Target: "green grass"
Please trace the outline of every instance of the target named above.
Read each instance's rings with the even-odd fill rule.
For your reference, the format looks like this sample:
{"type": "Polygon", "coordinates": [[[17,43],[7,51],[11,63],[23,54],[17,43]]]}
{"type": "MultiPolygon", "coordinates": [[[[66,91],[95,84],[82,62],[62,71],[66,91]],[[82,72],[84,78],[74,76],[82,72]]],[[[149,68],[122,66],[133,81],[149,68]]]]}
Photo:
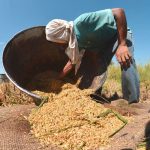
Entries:
{"type": "Polygon", "coordinates": [[[120,83],[121,79],[121,70],[119,65],[110,65],[108,69],[108,80],[114,80],[119,83],[120,83]]]}
{"type": "Polygon", "coordinates": [[[142,65],[138,65],[137,67],[140,77],[140,79],[141,83],[145,83],[143,84],[148,85],[150,84],[149,77],[150,79],[150,63],[148,64],[142,65]]]}
{"type": "MultiPolygon", "coordinates": [[[[105,95],[109,95],[108,97],[113,95],[116,91],[121,97],[121,72],[120,65],[115,65],[113,64],[109,66],[108,71],[108,77],[104,85],[104,87],[103,92],[107,94],[105,95]]],[[[150,89],[150,63],[147,64],[143,65],[137,65],[137,69],[139,74],[140,79],[140,83],[142,90],[143,88],[147,90],[148,93],[150,89]]]]}
{"type": "MultiPolygon", "coordinates": [[[[137,69],[140,77],[140,82],[144,83],[149,81],[150,75],[150,63],[143,65],[137,65],[137,69]]],[[[114,81],[120,82],[121,80],[121,70],[119,65],[110,65],[108,69],[108,79],[111,80],[116,80],[114,81]]]]}
{"type": "Polygon", "coordinates": [[[104,84],[102,93],[108,98],[112,97],[117,91],[117,93],[120,97],[122,95],[121,88],[121,70],[119,65],[113,65],[113,64],[109,66],[108,71],[108,76],[106,82],[104,84]]]}

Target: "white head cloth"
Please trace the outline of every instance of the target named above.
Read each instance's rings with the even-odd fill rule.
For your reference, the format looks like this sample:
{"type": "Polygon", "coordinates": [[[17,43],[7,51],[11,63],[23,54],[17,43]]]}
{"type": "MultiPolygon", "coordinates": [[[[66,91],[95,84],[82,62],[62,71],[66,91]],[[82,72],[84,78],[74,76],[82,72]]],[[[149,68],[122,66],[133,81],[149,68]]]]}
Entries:
{"type": "Polygon", "coordinates": [[[46,37],[47,40],[50,41],[60,43],[68,43],[68,47],[65,51],[65,52],[68,56],[72,63],[73,64],[77,64],[79,60],[80,56],[78,46],[77,40],[73,30],[73,22],[68,22],[64,20],[59,19],[55,19],[51,21],[50,21],[47,25],[45,29],[46,37]]]}

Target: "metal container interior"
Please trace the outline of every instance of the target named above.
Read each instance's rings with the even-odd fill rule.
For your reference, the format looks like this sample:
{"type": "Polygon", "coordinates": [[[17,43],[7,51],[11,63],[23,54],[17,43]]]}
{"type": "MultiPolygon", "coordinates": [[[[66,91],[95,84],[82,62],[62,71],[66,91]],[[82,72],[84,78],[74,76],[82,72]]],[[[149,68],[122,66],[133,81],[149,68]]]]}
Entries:
{"type": "MultiPolygon", "coordinates": [[[[27,83],[36,75],[39,73],[49,70],[53,70],[59,72],[63,69],[64,66],[67,62],[68,58],[62,49],[57,45],[53,44],[53,43],[46,40],[45,35],[45,26],[37,26],[39,27],[35,27],[24,30],[17,34],[9,41],[4,49],[3,54],[3,65],[7,76],[11,82],[21,90],[34,98],[36,103],[40,103],[41,97],[38,95],[33,94],[32,92],[27,89],[26,88],[27,83]]],[[[86,52],[82,62],[79,69],[78,73],[76,76],[76,80],[81,77],[81,81],[79,85],[79,88],[83,89],[84,88],[95,88],[95,89],[99,88],[103,84],[106,77],[106,66],[102,65],[101,66],[100,60],[101,59],[97,58],[94,67],[91,59],[91,54],[90,52],[86,52]]],[[[74,76],[70,75],[71,79],[74,76]]]]}

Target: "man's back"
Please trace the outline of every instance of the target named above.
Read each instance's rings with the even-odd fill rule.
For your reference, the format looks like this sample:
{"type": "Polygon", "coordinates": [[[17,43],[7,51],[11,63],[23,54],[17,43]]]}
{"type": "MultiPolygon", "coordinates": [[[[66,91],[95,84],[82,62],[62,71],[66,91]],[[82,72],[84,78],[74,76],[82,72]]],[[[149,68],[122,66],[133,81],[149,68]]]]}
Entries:
{"type": "Polygon", "coordinates": [[[74,30],[77,38],[78,44],[80,49],[85,48],[83,49],[102,50],[100,49],[104,50],[107,46],[109,42],[113,39],[116,34],[117,36],[117,29],[115,20],[111,9],[105,9],[107,10],[103,10],[94,12],[86,13],[81,15],[76,19],[74,21],[74,30]]]}

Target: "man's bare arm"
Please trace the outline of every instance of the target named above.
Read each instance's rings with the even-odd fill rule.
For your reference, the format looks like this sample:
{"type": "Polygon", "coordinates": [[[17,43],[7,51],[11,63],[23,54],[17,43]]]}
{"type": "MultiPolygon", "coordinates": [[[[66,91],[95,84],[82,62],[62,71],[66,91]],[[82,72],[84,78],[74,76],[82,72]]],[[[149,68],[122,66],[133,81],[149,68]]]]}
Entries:
{"type": "Polygon", "coordinates": [[[125,13],[123,9],[121,8],[115,8],[113,9],[112,10],[113,14],[116,21],[118,32],[118,47],[116,51],[116,55],[118,62],[122,65],[123,65],[127,66],[130,61],[129,61],[131,57],[131,55],[129,51],[126,43],[127,31],[127,23],[125,13]]]}
{"type": "Polygon", "coordinates": [[[71,73],[71,71],[74,67],[74,66],[71,62],[70,60],[69,60],[63,69],[59,76],[60,79],[64,78],[70,71],[71,73]]]}

